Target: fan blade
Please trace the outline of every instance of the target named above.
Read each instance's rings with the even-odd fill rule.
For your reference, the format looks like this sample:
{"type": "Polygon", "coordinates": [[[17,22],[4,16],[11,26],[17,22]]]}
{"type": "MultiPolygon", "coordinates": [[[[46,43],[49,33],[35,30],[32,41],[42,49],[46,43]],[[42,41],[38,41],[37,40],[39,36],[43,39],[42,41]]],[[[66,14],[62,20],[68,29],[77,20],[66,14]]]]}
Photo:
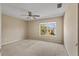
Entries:
{"type": "Polygon", "coordinates": [[[20,15],[23,16],[29,16],[25,14],[26,15],[20,15]]]}
{"type": "Polygon", "coordinates": [[[34,17],[40,17],[40,15],[31,15],[34,17]]]}
{"type": "Polygon", "coordinates": [[[26,17],[26,19],[31,20],[37,19],[34,17],[28,17],[30,16],[26,17]]]}

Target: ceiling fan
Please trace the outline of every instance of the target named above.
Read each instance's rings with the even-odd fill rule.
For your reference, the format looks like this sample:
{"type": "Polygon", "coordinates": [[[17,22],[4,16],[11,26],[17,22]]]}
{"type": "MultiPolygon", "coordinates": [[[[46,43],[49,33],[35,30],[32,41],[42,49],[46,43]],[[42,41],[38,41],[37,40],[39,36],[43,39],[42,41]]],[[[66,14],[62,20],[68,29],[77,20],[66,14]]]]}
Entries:
{"type": "Polygon", "coordinates": [[[36,17],[40,17],[40,15],[33,15],[31,11],[28,11],[27,14],[21,16],[26,16],[28,20],[29,19],[36,19],[36,17]]]}

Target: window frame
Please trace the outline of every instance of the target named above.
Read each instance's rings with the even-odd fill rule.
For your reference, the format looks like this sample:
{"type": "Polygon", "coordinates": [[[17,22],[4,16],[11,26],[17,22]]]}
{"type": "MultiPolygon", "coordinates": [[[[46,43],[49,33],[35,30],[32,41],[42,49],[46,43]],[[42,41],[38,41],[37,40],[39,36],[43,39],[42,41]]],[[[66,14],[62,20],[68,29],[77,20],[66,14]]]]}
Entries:
{"type": "MultiPolygon", "coordinates": [[[[56,37],[56,35],[54,36],[54,35],[48,35],[48,34],[47,35],[41,35],[41,24],[46,24],[46,25],[51,23],[56,23],[56,28],[57,28],[57,23],[56,22],[42,22],[42,23],[39,23],[39,34],[40,36],[50,36],[50,37],[56,37]]],[[[47,27],[47,32],[48,32],[48,27],[47,27]]],[[[56,31],[57,32],[57,31],[56,31]]],[[[57,34],[57,33],[56,34],[57,34]]]]}

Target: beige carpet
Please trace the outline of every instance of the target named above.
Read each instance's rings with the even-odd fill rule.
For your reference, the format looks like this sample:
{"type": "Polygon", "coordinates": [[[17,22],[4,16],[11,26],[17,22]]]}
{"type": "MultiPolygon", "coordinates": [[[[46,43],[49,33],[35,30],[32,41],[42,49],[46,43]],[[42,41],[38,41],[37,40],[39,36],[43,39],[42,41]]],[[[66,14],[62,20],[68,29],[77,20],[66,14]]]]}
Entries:
{"type": "Polygon", "coordinates": [[[35,40],[23,40],[10,44],[3,46],[2,47],[2,55],[5,56],[67,56],[67,53],[63,45],[54,43],[47,42],[35,40]]]}

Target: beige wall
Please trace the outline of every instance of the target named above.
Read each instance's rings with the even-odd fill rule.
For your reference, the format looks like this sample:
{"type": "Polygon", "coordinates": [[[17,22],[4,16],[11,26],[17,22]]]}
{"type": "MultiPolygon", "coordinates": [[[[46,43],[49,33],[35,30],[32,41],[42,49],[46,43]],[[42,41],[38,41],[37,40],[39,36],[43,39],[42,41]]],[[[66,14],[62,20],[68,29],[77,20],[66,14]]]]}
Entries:
{"type": "Polygon", "coordinates": [[[42,20],[34,21],[28,21],[28,34],[27,38],[30,39],[35,39],[48,41],[53,42],[57,42],[62,43],[63,39],[63,17],[57,17],[55,18],[43,20],[42,18],[42,20]],[[56,28],[57,33],[57,37],[45,36],[40,36],[39,31],[39,25],[40,23],[44,23],[45,22],[56,22],[57,24],[57,30],[56,28]]]}
{"type": "Polygon", "coordinates": [[[27,22],[24,21],[13,17],[2,15],[2,43],[3,45],[9,43],[23,39],[26,39],[24,38],[28,35],[26,35],[27,31],[27,22]]]}
{"type": "Polygon", "coordinates": [[[0,5],[0,49],[1,47],[1,3],[0,5]]]}
{"type": "Polygon", "coordinates": [[[64,43],[66,48],[69,55],[78,55],[78,46],[76,46],[76,45],[78,41],[78,5],[76,4],[69,4],[65,7],[65,11],[64,22],[64,43]]]}
{"type": "Polygon", "coordinates": [[[37,21],[29,21],[27,22],[23,20],[20,20],[16,18],[4,15],[2,15],[2,37],[3,41],[2,39],[2,44],[5,44],[13,42],[18,40],[25,39],[35,39],[49,41],[53,42],[57,42],[62,43],[63,39],[63,17],[60,17],[49,19],[37,21]],[[40,36],[39,33],[39,24],[44,22],[56,22],[57,24],[57,30],[56,28],[57,32],[57,37],[55,38],[54,36],[54,38],[50,36],[51,37],[47,36],[40,36]]]}

